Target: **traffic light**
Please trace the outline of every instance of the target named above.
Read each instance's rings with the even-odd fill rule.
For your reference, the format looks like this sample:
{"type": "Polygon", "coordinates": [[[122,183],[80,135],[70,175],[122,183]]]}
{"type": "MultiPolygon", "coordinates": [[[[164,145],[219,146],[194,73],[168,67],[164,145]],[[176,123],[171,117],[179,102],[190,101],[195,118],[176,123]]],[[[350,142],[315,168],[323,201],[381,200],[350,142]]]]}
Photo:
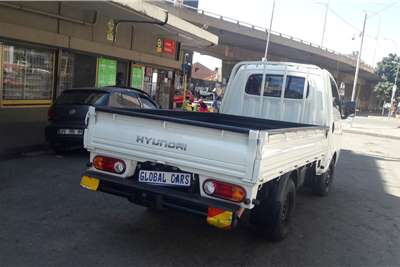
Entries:
{"type": "Polygon", "coordinates": [[[182,66],[182,69],[184,76],[186,73],[187,77],[188,78],[192,77],[191,76],[192,64],[192,58],[190,54],[189,53],[185,53],[184,56],[184,58],[182,66]]]}

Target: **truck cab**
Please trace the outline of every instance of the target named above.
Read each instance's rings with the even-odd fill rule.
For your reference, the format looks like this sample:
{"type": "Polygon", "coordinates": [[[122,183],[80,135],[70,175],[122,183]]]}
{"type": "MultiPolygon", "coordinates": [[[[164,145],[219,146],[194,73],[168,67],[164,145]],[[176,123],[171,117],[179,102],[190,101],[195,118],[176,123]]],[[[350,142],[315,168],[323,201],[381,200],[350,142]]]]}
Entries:
{"type": "Polygon", "coordinates": [[[299,123],[323,126],[329,128],[328,135],[330,147],[327,162],[333,157],[337,160],[339,155],[342,131],[341,114],[342,104],[335,79],[328,71],[313,65],[284,62],[269,62],[265,64],[261,62],[241,62],[233,68],[221,107],[221,113],[261,118],[266,119],[299,123]]]}

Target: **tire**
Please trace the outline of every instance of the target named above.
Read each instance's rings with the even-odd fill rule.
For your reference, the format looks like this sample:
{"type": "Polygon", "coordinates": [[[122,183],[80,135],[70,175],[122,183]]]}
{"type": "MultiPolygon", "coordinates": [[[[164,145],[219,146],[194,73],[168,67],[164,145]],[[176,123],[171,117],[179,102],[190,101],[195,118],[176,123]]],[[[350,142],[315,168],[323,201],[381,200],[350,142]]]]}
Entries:
{"type": "Polygon", "coordinates": [[[314,180],[312,186],[312,192],[316,195],[322,197],[327,196],[330,190],[331,185],[333,181],[334,173],[334,163],[331,163],[328,170],[323,174],[321,175],[315,175],[314,180]]]}
{"type": "Polygon", "coordinates": [[[288,178],[281,193],[278,192],[273,195],[266,198],[256,207],[252,211],[250,217],[250,222],[260,227],[260,231],[271,241],[280,241],[287,237],[290,229],[292,215],[295,207],[296,199],[296,188],[292,179],[288,178]]]}
{"type": "Polygon", "coordinates": [[[54,151],[56,155],[61,155],[66,151],[66,147],[63,146],[59,144],[50,144],[50,148],[54,151]]]}

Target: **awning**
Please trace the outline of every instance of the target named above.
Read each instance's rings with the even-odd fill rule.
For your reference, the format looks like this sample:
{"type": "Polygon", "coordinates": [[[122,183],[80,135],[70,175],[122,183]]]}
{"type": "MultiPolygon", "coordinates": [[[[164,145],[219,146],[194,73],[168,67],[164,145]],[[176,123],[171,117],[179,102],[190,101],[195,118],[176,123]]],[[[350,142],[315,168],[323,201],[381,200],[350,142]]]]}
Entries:
{"type": "Polygon", "coordinates": [[[194,49],[199,48],[203,48],[219,44],[218,43],[218,36],[215,35],[197,26],[178,17],[159,7],[143,1],[144,0],[115,0],[107,3],[121,7],[137,15],[140,15],[144,19],[163,23],[163,25],[157,25],[170,33],[178,36],[179,41],[183,47],[194,49]]]}

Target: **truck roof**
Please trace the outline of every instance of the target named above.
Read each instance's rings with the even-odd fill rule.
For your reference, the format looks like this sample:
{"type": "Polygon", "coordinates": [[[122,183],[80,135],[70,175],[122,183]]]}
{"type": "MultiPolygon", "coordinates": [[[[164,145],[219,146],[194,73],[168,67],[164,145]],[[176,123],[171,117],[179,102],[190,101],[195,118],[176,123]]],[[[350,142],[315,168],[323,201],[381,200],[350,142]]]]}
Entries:
{"type": "Polygon", "coordinates": [[[319,67],[315,65],[298,63],[288,62],[281,62],[269,61],[265,62],[261,61],[246,61],[238,63],[241,65],[239,69],[240,70],[262,70],[266,64],[268,70],[286,70],[284,69],[295,71],[304,71],[306,72],[312,70],[318,72],[322,71],[323,70],[319,67]]]}

